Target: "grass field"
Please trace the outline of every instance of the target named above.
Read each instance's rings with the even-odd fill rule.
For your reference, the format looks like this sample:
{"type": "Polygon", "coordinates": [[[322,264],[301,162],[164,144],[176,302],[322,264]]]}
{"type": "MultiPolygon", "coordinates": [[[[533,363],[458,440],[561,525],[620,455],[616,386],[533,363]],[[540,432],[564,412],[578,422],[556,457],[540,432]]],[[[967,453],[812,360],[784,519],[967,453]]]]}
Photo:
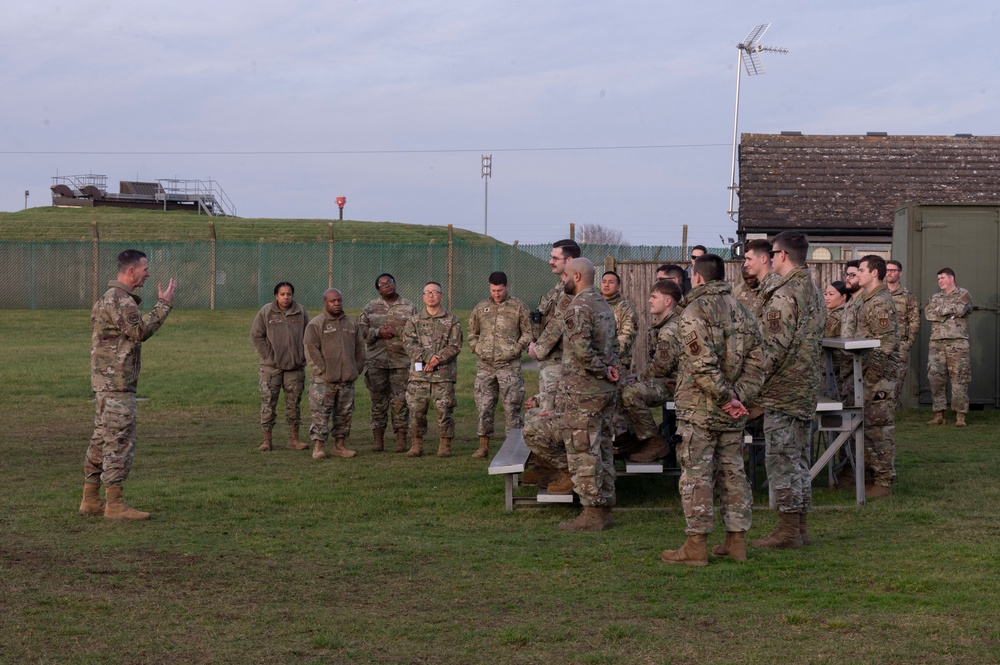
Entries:
{"type": "MultiPolygon", "coordinates": [[[[382,222],[345,221],[318,219],[257,219],[233,217],[209,217],[183,211],[169,212],[106,207],[98,208],[59,208],[47,206],[16,212],[0,212],[0,241],[90,241],[93,236],[91,222],[97,222],[101,240],[107,241],[137,242],[144,241],[185,241],[210,239],[209,222],[214,223],[218,240],[231,240],[277,242],[326,242],[329,237],[329,223],[334,223],[335,241],[414,243],[448,243],[447,226],[428,226],[382,222]]],[[[471,231],[455,228],[452,233],[455,241],[475,245],[493,245],[497,240],[471,231]]]]}
{"type": "MultiPolygon", "coordinates": [[[[797,552],[751,551],[748,563],[717,560],[701,570],[661,564],[658,552],[682,543],[684,524],[674,483],[664,479],[620,478],[616,528],[598,534],[569,534],[555,528],[577,509],[555,507],[504,512],[502,481],[468,456],[475,449],[471,354],[461,354],[456,456],[445,460],[369,452],[367,393],[359,380],[352,444],[362,452],[353,460],[312,461],[307,451],[258,453],[256,361],[248,339],[252,311],[176,311],[144,347],[138,453],[124,496],[131,504],[155,514],[150,522],[125,524],[78,516],[83,453],[92,428],[88,312],[1,311],[0,427],[4,433],[0,462],[9,502],[0,519],[0,663],[989,663],[1000,661],[1000,556],[999,413],[973,412],[968,429],[924,427],[927,412],[906,411],[898,419],[897,493],[860,509],[818,509],[811,518],[813,544],[797,552]]],[[[851,505],[851,493],[817,488],[816,503],[851,505]]],[[[761,537],[775,525],[775,514],[760,510],[750,536],[761,537]]]]}

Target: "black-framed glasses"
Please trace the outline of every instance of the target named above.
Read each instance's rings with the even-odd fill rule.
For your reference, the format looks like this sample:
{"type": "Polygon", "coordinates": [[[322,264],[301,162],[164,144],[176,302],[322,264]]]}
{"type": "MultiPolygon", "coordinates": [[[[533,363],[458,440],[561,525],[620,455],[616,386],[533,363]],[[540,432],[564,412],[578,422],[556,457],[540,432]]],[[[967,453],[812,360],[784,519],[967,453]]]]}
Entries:
{"type": "Polygon", "coordinates": [[[769,251],[769,255],[772,260],[776,255],[776,254],[781,253],[783,252],[787,254],[787,251],[782,249],[775,249],[777,250],[773,250],[769,251]]]}

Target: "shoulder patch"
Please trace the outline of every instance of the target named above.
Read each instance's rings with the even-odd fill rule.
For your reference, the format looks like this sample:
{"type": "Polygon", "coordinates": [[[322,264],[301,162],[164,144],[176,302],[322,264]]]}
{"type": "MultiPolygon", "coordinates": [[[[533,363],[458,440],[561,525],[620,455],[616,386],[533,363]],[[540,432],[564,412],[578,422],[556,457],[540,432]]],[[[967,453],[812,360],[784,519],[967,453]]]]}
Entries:
{"type": "Polygon", "coordinates": [[[128,324],[132,326],[138,325],[141,321],[141,317],[139,313],[134,311],[128,314],[126,318],[128,324]]]}
{"type": "Polygon", "coordinates": [[[697,334],[694,332],[690,332],[685,336],[684,341],[685,344],[689,344],[693,341],[697,339],[697,334]]]}
{"type": "Polygon", "coordinates": [[[772,309],[767,312],[765,317],[767,322],[769,332],[773,334],[780,332],[781,315],[780,311],[772,309]]]}

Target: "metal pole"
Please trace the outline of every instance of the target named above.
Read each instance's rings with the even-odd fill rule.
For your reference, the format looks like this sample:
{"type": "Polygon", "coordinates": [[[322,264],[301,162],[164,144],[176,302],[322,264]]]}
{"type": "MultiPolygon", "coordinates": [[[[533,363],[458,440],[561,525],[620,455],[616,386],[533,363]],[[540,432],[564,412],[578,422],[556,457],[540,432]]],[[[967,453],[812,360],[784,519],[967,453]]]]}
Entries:
{"type": "Polygon", "coordinates": [[[333,258],[334,236],[334,227],[333,223],[329,223],[328,226],[329,231],[328,246],[328,288],[333,288],[332,284],[333,282],[333,258]]]}
{"type": "Polygon", "coordinates": [[[488,185],[489,179],[485,177],[484,182],[484,235],[488,235],[488,185]]]}
{"type": "Polygon", "coordinates": [[[92,252],[93,274],[92,302],[96,302],[98,295],[99,263],[99,231],[96,219],[91,221],[92,231],[92,252]]]}
{"type": "Polygon", "coordinates": [[[740,91],[741,71],[743,63],[743,52],[742,48],[738,48],[737,74],[733,140],[731,170],[731,179],[728,215],[735,221],[734,199],[736,191],[736,170],[738,135],[738,120],[740,91]]]}
{"type": "Polygon", "coordinates": [[[453,233],[453,224],[448,224],[448,258],[447,262],[448,286],[448,308],[450,311],[453,307],[454,252],[453,233]]]}
{"type": "Polygon", "coordinates": [[[570,238],[571,240],[575,240],[575,223],[570,222],[570,238]]]}
{"type": "Polygon", "coordinates": [[[216,264],[216,230],[213,222],[209,220],[208,224],[210,233],[210,309],[215,310],[216,264]]]}

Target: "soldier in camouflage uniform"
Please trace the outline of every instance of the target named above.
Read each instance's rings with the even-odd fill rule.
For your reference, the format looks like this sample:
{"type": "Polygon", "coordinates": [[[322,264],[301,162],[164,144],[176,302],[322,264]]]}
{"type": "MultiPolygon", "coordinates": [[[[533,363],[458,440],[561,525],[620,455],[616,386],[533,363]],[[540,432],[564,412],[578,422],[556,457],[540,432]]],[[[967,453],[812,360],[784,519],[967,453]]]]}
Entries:
{"type": "Polygon", "coordinates": [[[396,438],[395,453],[405,453],[409,413],[406,403],[406,391],[409,372],[409,360],[401,333],[405,323],[418,311],[413,303],[397,293],[395,279],[390,273],[380,274],[375,283],[380,296],[365,305],[357,321],[367,345],[366,353],[365,384],[371,396],[370,428],[373,434],[372,451],[379,452],[384,449],[384,437],[391,409],[393,430],[396,438]]]}
{"type": "Polygon", "coordinates": [[[311,369],[310,402],[312,416],[310,434],[313,444],[312,459],[326,459],[324,445],[330,435],[335,439],[331,455],[335,457],[350,458],[356,455],[356,451],[347,448],[345,443],[351,429],[354,407],[354,384],[365,363],[365,343],[361,329],[355,320],[344,313],[341,291],[329,288],[324,294],[324,311],[310,321],[306,328],[304,342],[305,352],[311,369]]]}
{"type": "Polygon", "coordinates": [[[675,385],[678,360],[681,352],[677,328],[682,310],[679,306],[681,295],[680,287],[674,281],[658,280],[653,286],[649,299],[650,312],[656,318],[649,332],[649,348],[650,361],[635,382],[630,382],[621,388],[621,401],[632,432],[642,443],[641,448],[627,458],[630,462],[639,463],[652,462],[669,454],[669,448],[656,425],[650,408],[666,404],[672,398],[675,385]]]}
{"type": "Polygon", "coordinates": [[[423,450],[423,439],[427,429],[427,411],[432,401],[438,415],[439,457],[449,457],[455,428],[453,410],[456,404],[455,385],[457,378],[457,357],[462,348],[463,336],[460,321],[442,306],[443,289],[438,282],[426,282],[423,291],[424,307],[407,322],[403,330],[403,338],[410,361],[409,380],[407,387],[407,403],[410,413],[411,449],[406,453],[410,457],[422,456],[423,450]]]}
{"type": "Polygon", "coordinates": [[[753,310],[756,304],[757,292],[760,282],[754,274],[750,273],[748,267],[744,264],[741,268],[741,278],[733,288],[733,297],[749,311],[753,310]]]}
{"type": "MultiPolygon", "coordinates": [[[[854,328],[857,314],[862,302],[861,289],[858,280],[860,260],[851,260],[845,266],[844,282],[850,297],[841,316],[842,323],[842,327],[854,328]]],[[[850,395],[853,397],[853,390],[850,395]]]]}
{"type": "Polygon", "coordinates": [[[303,345],[305,328],[309,321],[307,312],[294,299],[294,286],[289,282],[281,282],[274,287],[275,300],[261,308],[252,323],[251,338],[260,361],[259,376],[259,385],[261,396],[261,424],[263,432],[263,442],[257,450],[264,452],[272,450],[272,431],[276,420],[275,411],[281,389],[285,391],[285,415],[289,430],[288,449],[305,450],[309,446],[298,439],[300,420],[300,403],[305,383],[305,368],[306,362],[303,345]]]}
{"type": "Polygon", "coordinates": [[[925,318],[932,324],[929,346],[928,377],[932,394],[934,417],[928,424],[935,425],[944,424],[944,414],[947,404],[947,389],[950,377],[952,394],[951,407],[957,412],[956,426],[964,427],[969,406],[968,385],[971,381],[971,366],[969,354],[969,339],[968,318],[973,309],[971,295],[967,290],[956,285],[954,271],[949,268],[944,268],[936,274],[940,291],[932,296],[925,310],[925,318]]]}
{"type": "MultiPolygon", "coordinates": [[[[834,281],[824,289],[824,299],[827,311],[827,316],[824,334],[824,338],[841,338],[842,317],[850,298],[850,294],[843,281],[834,281]]],[[[849,352],[839,350],[833,350],[832,358],[837,392],[844,404],[848,402],[848,393],[853,393],[852,377],[853,371],[853,360],[849,352]]]]}
{"type": "Polygon", "coordinates": [[[524,385],[520,361],[521,355],[531,341],[531,326],[527,308],[522,300],[508,296],[507,275],[498,271],[489,276],[490,298],[481,302],[474,308],[469,320],[469,348],[477,357],[477,370],[474,392],[478,413],[478,425],[479,447],[472,458],[487,457],[489,441],[493,434],[496,406],[501,396],[506,419],[506,431],[523,428],[522,404],[524,397],[524,385]]]}
{"type": "Polygon", "coordinates": [[[884,259],[876,255],[867,255],[861,259],[858,269],[858,282],[860,289],[857,295],[856,315],[851,321],[843,320],[841,337],[878,339],[881,347],[868,351],[863,358],[865,465],[874,478],[874,484],[866,487],[866,493],[873,497],[889,496],[895,475],[894,464],[895,444],[894,440],[895,384],[898,373],[898,330],[895,306],[883,281],[886,267],[884,259]]]}
{"type": "Polygon", "coordinates": [[[560,373],[561,357],[562,321],[565,310],[571,298],[565,293],[562,277],[568,262],[581,255],[580,247],[575,241],[566,239],[555,242],[550,255],[549,264],[553,273],[561,279],[539,302],[538,310],[532,313],[532,336],[535,342],[529,345],[529,355],[539,363],[539,389],[542,396],[555,394],[555,380],[560,373]]]}
{"type": "Polygon", "coordinates": [[[105,519],[146,520],[150,513],[131,508],[122,500],[122,486],[129,474],[135,450],[137,410],[135,394],[141,365],[141,346],[162,324],[171,310],[176,286],[175,280],[171,277],[165,290],[158,284],[158,300],[153,309],[143,315],[139,308],[142,300],[134,291],[142,287],[149,274],[147,257],[143,252],[129,248],[117,256],[118,277],[108,283],[108,289],[93,306],[91,318],[92,327],[91,380],[96,400],[94,430],[84,460],[84,492],[79,511],[81,515],[104,515],[105,519]],[[106,506],[100,499],[100,486],[103,482],[106,488],[106,506]]]}
{"type": "Polygon", "coordinates": [[[731,296],[731,286],[726,282],[723,259],[715,255],[706,255],[696,260],[694,287],[683,301],[684,309],[679,325],[682,348],[674,397],[682,440],[676,451],[682,470],[680,491],[686,522],[687,540],[679,550],[664,550],[660,555],[664,562],[700,566],[707,565],[707,535],[714,528],[713,493],[718,490],[727,535],[725,543],[712,552],[742,560],[746,557],[744,535],[752,523],[752,494],[744,469],[741,438],[747,414],[744,404],[754,399],[764,381],[762,344],[759,329],[753,316],[731,296]]]}
{"type": "Polygon", "coordinates": [[[902,286],[900,281],[902,269],[902,263],[893,259],[887,262],[887,269],[885,282],[897,311],[897,320],[900,338],[899,359],[899,371],[896,388],[895,400],[897,411],[901,406],[901,394],[909,365],[910,351],[917,338],[920,328],[920,307],[916,296],[906,288],[902,286]]]}
{"type": "Polygon", "coordinates": [[[575,491],[584,509],[577,518],[559,525],[560,529],[575,531],[600,531],[613,525],[611,510],[615,502],[613,447],[609,429],[610,419],[614,406],[616,383],[620,377],[616,347],[614,315],[609,305],[594,287],[595,269],[588,259],[573,259],[567,266],[563,278],[566,293],[572,297],[563,322],[562,391],[558,410],[562,415],[561,427],[570,478],[559,478],[549,485],[549,491],[575,491]]]}
{"type": "Polygon", "coordinates": [[[779,526],[765,538],[754,541],[755,548],[797,549],[808,543],[807,515],[811,507],[811,481],[809,469],[810,435],[822,381],[821,342],[826,327],[826,308],[805,264],[809,243],[802,233],[785,231],[773,238],[772,267],[779,279],[776,287],[763,305],[760,327],[765,351],[765,382],[754,403],[764,407],[765,462],[769,487],[774,491],[779,518],[779,526]]]}
{"type": "Polygon", "coordinates": [[[779,279],[771,270],[771,243],[765,239],[756,239],[745,242],[743,270],[749,275],[757,280],[757,286],[749,293],[745,290],[741,289],[739,301],[759,320],[762,312],[763,303],[768,299],[776,286],[779,279]]]}
{"type": "Polygon", "coordinates": [[[628,373],[632,364],[632,348],[638,332],[639,323],[638,316],[633,306],[622,296],[620,276],[615,271],[606,271],[602,277],[600,289],[602,295],[611,307],[615,316],[616,328],[617,348],[622,370],[628,373]]]}

